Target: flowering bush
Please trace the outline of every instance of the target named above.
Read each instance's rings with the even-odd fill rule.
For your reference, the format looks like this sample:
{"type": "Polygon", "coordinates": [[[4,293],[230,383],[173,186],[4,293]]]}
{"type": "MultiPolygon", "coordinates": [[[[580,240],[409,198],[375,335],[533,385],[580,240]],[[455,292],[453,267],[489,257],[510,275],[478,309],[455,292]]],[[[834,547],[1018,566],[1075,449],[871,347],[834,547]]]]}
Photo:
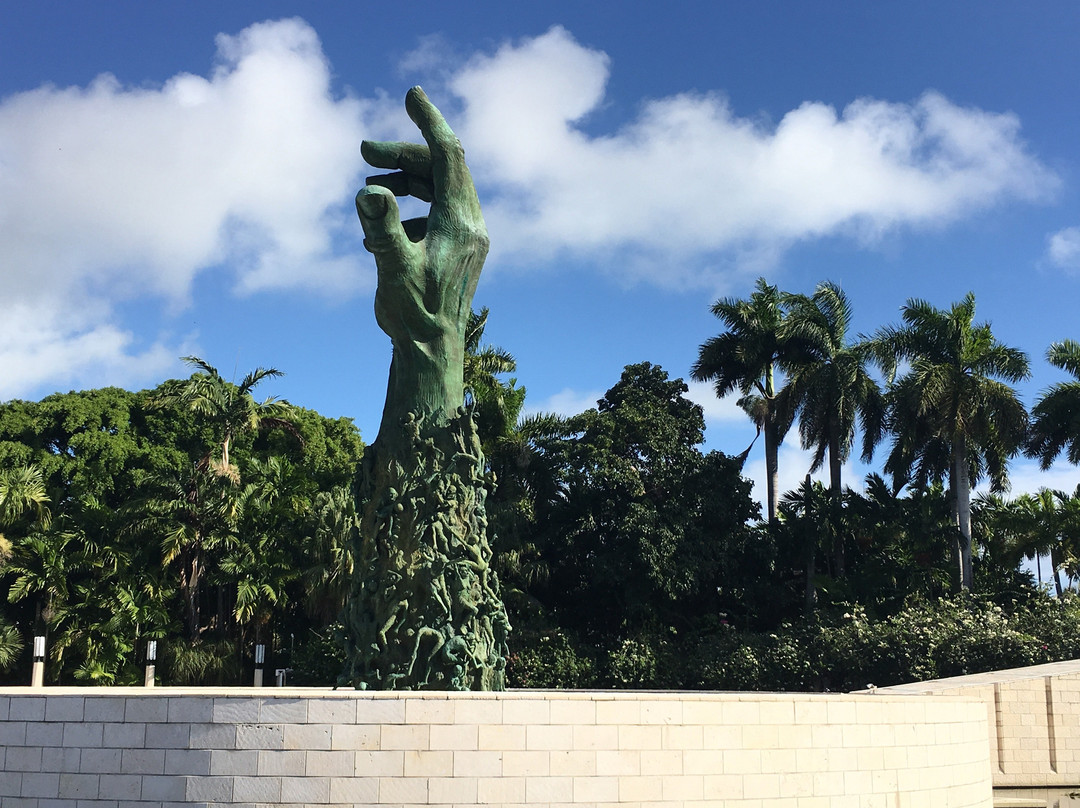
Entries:
{"type": "Polygon", "coordinates": [[[1001,604],[984,595],[964,594],[946,598],[915,601],[891,616],[876,620],[857,604],[844,604],[768,632],[740,631],[722,620],[702,620],[696,634],[648,633],[617,641],[608,649],[588,646],[557,631],[516,639],[509,669],[512,686],[579,688],[595,686],[727,690],[801,691],[848,691],[872,685],[883,686],[1080,657],[1080,597],[1068,593],[1059,600],[1031,590],[1001,604]]]}

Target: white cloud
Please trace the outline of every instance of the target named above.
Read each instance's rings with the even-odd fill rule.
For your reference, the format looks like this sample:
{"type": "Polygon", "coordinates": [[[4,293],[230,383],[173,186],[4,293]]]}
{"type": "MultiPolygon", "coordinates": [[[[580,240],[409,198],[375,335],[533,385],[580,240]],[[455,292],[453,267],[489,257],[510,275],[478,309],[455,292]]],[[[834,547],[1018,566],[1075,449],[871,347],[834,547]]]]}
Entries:
{"type": "MultiPolygon", "coordinates": [[[[1040,468],[1038,461],[1025,458],[1019,458],[1012,461],[1009,467],[1010,489],[1005,496],[1010,499],[1026,493],[1033,494],[1044,488],[1059,490],[1072,494],[1080,483],[1080,468],[1059,459],[1046,470],[1040,468]]],[[[985,481],[975,489],[975,494],[989,491],[989,485],[985,481]]]]}
{"type": "Polygon", "coordinates": [[[773,129],[734,114],[721,95],[686,93],[644,102],[637,117],[614,134],[587,135],[576,125],[602,105],[611,64],[605,54],[582,46],[558,26],[538,37],[503,46],[494,54],[474,57],[449,83],[464,104],[463,121],[458,128],[484,192],[485,208],[494,247],[521,260],[545,261],[562,252],[584,254],[659,283],[714,284],[716,272],[730,272],[730,262],[714,260],[716,252],[754,263],[796,241],[843,232],[867,240],[902,226],[940,225],[1007,198],[1039,199],[1055,189],[1059,180],[1024,148],[1016,116],[961,107],[932,91],[910,104],[859,98],[840,111],[822,103],[808,102],[787,113],[773,129]]]}
{"type": "Polygon", "coordinates": [[[45,86],[0,100],[0,261],[6,294],[0,312],[6,323],[0,341],[0,398],[21,394],[42,382],[64,380],[77,366],[89,378],[93,368],[158,371],[161,355],[176,356],[177,344],[136,351],[107,301],[148,295],[168,304],[184,304],[196,275],[229,264],[239,292],[298,287],[333,296],[370,286],[370,272],[358,246],[350,203],[362,169],[357,146],[362,131],[382,131],[385,103],[331,95],[329,69],[315,32],[300,19],[255,24],[235,36],[218,36],[218,63],[207,77],[179,73],[157,88],[123,86],[106,73],[84,88],[45,86]],[[346,255],[334,248],[342,230],[353,240],[346,255]]]}
{"type": "Polygon", "coordinates": [[[1071,271],[1080,271],[1080,227],[1068,227],[1050,235],[1047,240],[1047,250],[1046,259],[1052,266],[1071,271]]]}
{"type": "Polygon", "coordinates": [[[158,343],[139,351],[133,351],[133,335],[107,323],[95,323],[92,317],[81,323],[46,307],[15,303],[4,306],[4,315],[0,322],[0,399],[13,398],[33,389],[45,373],[59,386],[130,386],[158,376],[176,363],[176,350],[158,343]]]}
{"type": "Polygon", "coordinates": [[[604,391],[589,391],[579,392],[567,387],[535,405],[530,402],[526,404],[526,414],[550,413],[562,416],[571,416],[576,415],[596,407],[598,400],[604,396],[604,391]]]}
{"type": "MultiPolygon", "coordinates": [[[[371,262],[361,250],[351,199],[364,170],[356,147],[361,137],[416,139],[399,96],[340,97],[331,90],[331,74],[316,33],[305,22],[297,19],[262,23],[217,39],[218,61],[206,75],[177,74],[159,86],[125,86],[106,73],[86,87],[42,87],[0,99],[0,259],[6,291],[0,307],[0,398],[23,394],[47,382],[156,372],[164,358],[182,352],[176,337],[130,334],[114,308],[119,301],[183,307],[199,274],[228,271],[238,294],[286,288],[340,297],[372,284],[371,262]]],[[[480,185],[498,263],[541,262],[569,252],[621,272],[626,280],[715,287],[734,270],[759,272],[794,241],[841,232],[868,239],[896,227],[944,222],[1005,198],[1038,198],[1055,188],[1056,178],[1024,149],[1016,117],[963,108],[932,92],[910,105],[859,99],[840,112],[820,103],[806,102],[771,129],[734,114],[720,94],[683,94],[646,101],[635,118],[609,135],[586,135],[578,125],[603,105],[611,62],[603,52],[583,47],[560,27],[437,74],[451,48],[435,40],[425,40],[410,62],[443,78],[462,108],[453,117],[480,185]]],[[[567,395],[551,407],[579,411],[595,404],[567,395]]],[[[710,419],[729,417],[710,404],[710,419]]]]}
{"type": "Polygon", "coordinates": [[[736,403],[739,396],[734,394],[728,395],[723,398],[717,398],[712,383],[689,381],[687,398],[702,407],[707,424],[712,423],[749,423],[747,414],[736,403]]]}

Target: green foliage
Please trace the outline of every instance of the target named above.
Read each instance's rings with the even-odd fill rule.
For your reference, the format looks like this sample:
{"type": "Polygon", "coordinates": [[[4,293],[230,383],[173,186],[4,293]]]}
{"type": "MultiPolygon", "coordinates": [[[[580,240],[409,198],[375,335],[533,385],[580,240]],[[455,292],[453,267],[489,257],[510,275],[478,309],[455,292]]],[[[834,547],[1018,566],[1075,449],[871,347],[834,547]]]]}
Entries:
{"type": "Polygon", "coordinates": [[[1066,371],[1074,377],[1071,381],[1056,383],[1040,396],[1032,411],[1032,422],[1025,453],[1030,457],[1039,458],[1042,469],[1047,469],[1064,450],[1069,463],[1080,464],[1080,343],[1073,340],[1063,340],[1050,346],[1047,352],[1047,360],[1056,367],[1066,371]]]}
{"type": "Polygon", "coordinates": [[[784,323],[784,333],[789,343],[799,348],[790,351],[783,364],[789,378],[782,397],[782,407],[788,410],[786,418],[797,412],[802,448],[813,448],[814,454],[810,472],[821,468],[828,454],[832,489],[837,496],[841,495],[840,472],[842,463],[848,459],[858,423],[863,431],[862,459],[868,462],[883,434],[885,415],[885,401],[877,383],[869,374],[870,350],[866,343],[848,344],[848,335],[853,312],[847,296],[838,285],[826,282],[818,285],[811,297],[788,295],[785,300],[788,315],[784,323]]]}
{"type": "Polygon", "coordinates": [[[0,526],[9,526],[28,516],[46,528],[52,516],[48,508],[49,499],[40,466],[22,466],[8,469],[0,469],[0,526]]]}
{"type": "Polygon", "coordinates": [[[755,422],[760,435],[764,431],[767,484],[767,507],[769,521],[775,521],[779,496],[777,488],[778,448],[791,423],[791,408],[779,406],[776,372],[803,354],[803,347],[799,341],[789,339],[785,325],[784,296],[777,287],[768,285],[764,278],[758,278],[755,290],[747,300],[728,298],[717,300],[710,309],[726,328],[724,332],[702,344],[691,372],[695,380],[712,382],[716,395],[721,398],[737,389],[742,395],[738,403],[755,422]]]}
{"type": "Polygon", "coordinates": [[[235,440],[271,429],[280,429],[296,435],[297,431],[290,418],[292,406],[271,396],[259,403],[251,393],[264,379],[282,376],[282,372],[273,368],[259,368],[245,376],[238,386],[222,378],[217,369],[199,357],[190,356],[183,359],[199,370],[188,379],[171,381],[162,386],[161,392],[150,402],[152,407],[173,408],[191,411],[212,430],[215,445],[207,451],[200,462],[220,476],[239,481],[239,469],[231,460],[230,453],[235,440]]]}
{"type": "Polygon", "coordinates": [[[479,313],[471,312],[465,333],[465,353],[463,367],[465,402],[472,410],[486,455],[491,456],[497,441],[509,435],[518,419],[525,399],[525,388],[517,386],[516,378],[504,382],[499,376],[516,372],[517,366],[513,355],[499,347],[481,344],[490,311],[485,307],[479,313]]]}
{"type": "Polygon", "coordinates": [[[820,611],[800,622],[784,624],[773,632],[739,632],[728,626],[700,635],[690,667],[700,678],[685,685],[712,689],[812,691],[817,690],[849,691],[871,684],[881,686],[1030,665],[1073,656],[1080,641],[1080,630],[1075,620],[1079,613],[1075,597],[1057,601],[1029,590],[1027,597],[1003,606],[986,597],[968,594],[928,601],[916,601],[888,618],[873,620],[861,606],[849,605],[847,611],[820,611]]]}
{"type": "MultiPolygon", "coordinates": [[[[298,633],[325,626],[341,605],[310,615],[301,608],[308,594],[300,573],[316,565],[341,565],[318,556],[334,547],[317,541],[322,492],[350,485],[364,446],[351,419],[329,419],[309,410],[291,410],[301,441],[289,430],[250,430],[231,426],[229,474],[219,474],[223,432],[217,420],[170,396],[191,380],[167,382],[155,390],[133,393],[113,388],[52,395],[39,402],[0,403],[0,491],[6,522],[0,544],[0,598],[7,602],[0,617],[24,638],[42,630],[48,635],[48,680],[63,683],[138,684],[142,679],[142,650],[147,638],[175,638],[180,628],[176,617],[188,614],[188,638],[249,645],[248,632],[270,622],[298,633]],[[209,454],[219,459],[216,470],[203,461],[209,454]]],[[[227,681],[236,666],[203,678],[227,681]]],[[[167,662],[161,660],[158,669],[167,680],[167,662]]],[[[258,404],[260,418],[270,413],[258,404]]]]}
{"type": "MultiPolygon", "coordinates": [[[[510,353],[481,345],[487,313],[473,314],[466,336],[466,392],[489,465],[473,470],[484,478],[493,567],[513,625],[506,675],[509,686],[842,690],[1080,657],[1080,601],[1060,580],[1080,573],[1080,493],[1053,491],[976,500],[972,520],[972,593],[951,597],[957,538],[956,499],[945,486],[951,459],[942,391],[952,385],[975,400],[967,472],[998,475],[1017,444],[1007,426],[986,419],[1009,404],[1009,388],[966,376],[1016,377],[1024,357],[996,343],[987,326],[973,324],[973,299],[944,312],[911,300],[904,328],[881,331],[877,346],[905,359],[912,376],[891,389],[894,486],[871,474],[862,493],[807,483],[786,496],[775,521],[762,523],[737,459],[700,451],[705,421],[683,383],[649,363],[630,365],[594,409],[569,418],[541,415],[520,418],[525,389],[500,377],[516,370],[510,353]],[[1049,553],[1057,598],[1035,588],[1019,562],[1049,553]],[[964,337],[933,361],[928,347],[957,332],[964,337]],[[905,418],[924,409],[933,418],[905,418]]],[[[26,640],[37,631],[48,635],[48,681],[66,684],[139,684],[146,640],[162,640],[158,679],[169,684],[236,684],[251,672],[241,664],[258,636],[282,659],[281,638],[294,636],[291,682],[323,686],[337,681],[345,659],[333,633],[355,571],[360,519],[352,485],[365,447],[352,420],[251,398],[251,386],[276,372],[257,371],[237,387],[202,362],[195,376],[138,393],[108,388],[0,404],[0,665],[5,682],[26,683],[26,640]]],[[[786,294],[761,282],[752,300],[717,302],[729,332],[702,346],[701,362],[716,360],[712,382],[739,391],[760,425],[767,408],[777,433],[795,416],[817,462],[849,452],[857,421],[876,429],[873,411],[860,412],[857,397],[831,398],[862,372],[866,349],[844,344],[847,317],[838,287],[822,283],[812,299],[786,294]],[[748,348],[762,348],[793,388],[785,393],[766,371],[750,374],[748,348]]],[[[1043,461],[1075,448],[1071,383],[1051,388],[1038,403],[1029,451],[1043,461]]],[[[1051,362],[1076,376],[1080,353],[1067,341],[1051,348],[1051,362]]]]}
{"type": "Polygon", "coordinates": [[[605,684],[613,687],[628,688],[678,688],[682,683],[682,678],[685,673],[677,658],[674,631],[670,638],[664,637],[662,631],[653,629],[624,639],[607,653],[605,663],[605,684]]]}
{"type": "Polygon", "coordinates": [[[23,643],[18,631],[17,627],[0,618],[0,671],[8,671],[16,664],[23,647],[23,643]]]}
{"type": "Polygon", "coordinates": [[[544,487],[551,498],[537,501],[537,539],[547,560],[548,576],[527,589],[565,626],[606,637],[631,635],[654,622],[656,615],[692,614],[697,609],[715,607],[717,580],[725,575],[719,564],[726,541],[742,536],[746,520],[757,512],[749,497],[749,485],[739,477],[736,464],[719,454],[703,455],[697,447],[703,439],[702,409],[684,397],[688,387],[680,380],[670,381],[663,369],[644,363],[626,367],[621,379],[593,409],[568,421],[568,435],[543,439],[540,446],[548,469],[557,474],[557,482],[544,487]]]}
{"type": "Polygon", "coordinates": [[[497,457],[500,485],[513,491],[509,539],[500,526],[496,547],[516,632],[511,637],[510,682],[520,686],[672,686],[682,678],[679,656],[699,617],[730,608],[755,612],[769,600],[770,546],[746,525],[758,513],[735,461],[720,454],[700,452],[704,426],[701,408],[686,398],[687,386],[649,363],[627,366],[619,382],[598,402],[598,408],[566,420],[544,416],[521,422],[518,441],[497,457]]]}
{"type": "Polygon", "coordinates": [[[513,636],[513,650],[508,658],[507,673],[509,686],[526,688],[577,689],[595,687],[598,682],[596,671],[597,662],[579,642],[558,628],[547,631],[517,631],[513,636]]]}
{"type": "Polygon", "coordinates": [[[965,590],[973,585],[970,490],[985,475],[995,493],[1008,487],[1007,461],[1021,449],[1027,435],[1028,414],[1012,385],[1030,377],[1028,355],[995,339],[989,323],[975,323],[975,296],[970,293],[946,310],[937,309],[924,300],[910,299],[902,309],[903,325],[882,327],[870,345],[890,378],[888,426],[895,438],[884,470],[893,476],[895,489],[911,481],[923,489],[930,482],[947,480],[958,530],[957,537],[958,585],[965,590]],[[893,380],[901,363],[907,366],[905,374],[893,380]]]}
{"type": "Polygon", "coordinates": [[[293,650],[290,660],[292,671],[290,683],[300,686],[335,686],[346,662],[345,652],[336,635],[343,629],[339,624],[333,624],[324,631],[309,630],[293,650]]]}
{"type": "Polygon", "coordinates": [[[178,638],[165,645],[159,669],[163,684],[178,686],[212,686],[238,683],[241,672],[241,662],[236,641],[227,639],[215,640],[199,640],[191,644],[178,638]]]}

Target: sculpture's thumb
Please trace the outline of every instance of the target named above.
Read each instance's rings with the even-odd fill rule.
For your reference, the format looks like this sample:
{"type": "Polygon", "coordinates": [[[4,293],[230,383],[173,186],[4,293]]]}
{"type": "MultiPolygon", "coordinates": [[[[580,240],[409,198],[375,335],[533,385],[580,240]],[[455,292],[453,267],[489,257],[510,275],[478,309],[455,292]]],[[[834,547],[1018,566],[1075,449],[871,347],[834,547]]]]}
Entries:
{"type": "Polygon", "coordinates": [[[393,193],[386,189],[378,186],[369,185],[361,189],[356,198],[357,211],[365,234],[364,245],[367,250],[378,257],[389,253],[402,262],[412,252],[413,246],[407,237],[401,222],[399,209],[393,193]]]}

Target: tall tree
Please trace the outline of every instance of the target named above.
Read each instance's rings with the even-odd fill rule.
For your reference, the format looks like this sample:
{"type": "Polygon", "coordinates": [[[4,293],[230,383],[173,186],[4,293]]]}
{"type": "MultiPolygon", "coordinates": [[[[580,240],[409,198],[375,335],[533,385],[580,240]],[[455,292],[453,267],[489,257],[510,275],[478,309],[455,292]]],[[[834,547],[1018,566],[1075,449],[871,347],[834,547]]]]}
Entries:
{"type": "MultiPolygon", "coordinates": [[[[783,325],[787,338],[800,344],[799,359],[787,365],[787,383],[783,394],[784,404],[798,419],[802,447],[814,450],[811,472],[821,468],[827,456],[830,473],[831,516],[837,516],[842,495],[842,465],[849,457],[858,424],[863,432],[862,459],[869,462],[876,445],[883,437],[885,410],[884,396],[869,370],[871,352],[864,343],[849,344],[848,337],[853,309],[841,287],[829,282],[820,283],[812,296],[792,295],[787,298],[788,314],[783,325]]],[[[835,575],[844,576],[844,542],[839,540],[832,544],[835,575]]]]}
{"type": "MultiPolygon", "coordinates": [[[[0,470],[0,528],[6,528],[23,520],[28,514],[32,515],[34,522],[30,529],[38,528],[37,533],[41,533],[49,527],[51,520],[48,496],[40,467],[31,465],[0,470]]],[[[22,642],[16,627],[6,621],[4,615],[0,612],[0,672],[14,666],[22,647],[22,642]]],[[[0,575],[11,573],[20,575],[22,560],[26,553],[21,541],[14,543],[0,531],[0,575]]]]}
{"type": "Polygon", "coordinates": [[[302,575],[298,562],[301,556],[290,545],[289,539],[304,529],[311,509],[311,501],[304,495],[302,483],[303,471],[284,458],[271,457],[264,461],[254,460],[249,465],[251,479],[240,492],[237,539],[219,565],[222,576],[236,592],[233,616],[241,627],[254,623],[257,641],[260,628],[269,622],[275,608],[283,607],[289,602],[288,583],[302,575]]]}
{"type": "Polygon", "coordinates": [[[359,518],[356,508],[356,501],[350,486],[340,485],[326,491],[320,491],[314,499],[310,537],[303,545],[303,563],[304,599],[306,611],[325,625],[331,623],[343,609],[355,563],[350,548],[355,543],[359,528],[359,518]]]}
{"type": "Polygon", "coordinates": [[[1041,584],[1041,566],[1037,560],[1044,556],[1050,556],[1054,587],[1059,598],[1064,593],[1059,573],[1063,570],[1071,577],[1075,574],[1080,554],[1080,497],[1067,494],[1063,491],[1041,488],[1036,494],[1024,493],[1009,502],[995,495],[979,497],[978,504],[985,531],[997,534],[994,538],[1005,556],[1005,562],[1015,567],[1022,557],[1036,561],[1041,584]]]}
{"type": "Polygon", "coordinates": [[[490,457],[496,441],[512,434],[525,399],[525,388],[516,386],[516,379],[502,380],[498,376],[515,372],[517,367],[514,356],[499,346],[481,345],[490,310],[485,306],[479,313],[472,312],[466,327],[463,378],[466,403],[473,407],[485,455],[490,457]]]}
{"type": "Polygon", "coordinates": [[[211,473],[200,465],[194,465],[185,472],[164,475],[151,483],[157,491],[150,496],[131,502],[125,510],[131,518],[129,531],[157,540],[161,545],[163,565],[177,565],[177,578],[184,603],[185,625],[190,640],[197,641],[202,631],[200,593],[208,564],[207,554],[237,545],[236,528],[240,515],[240,500],[237,489],[227,479],[211,473]]]}
{"type": "Polygon", "coordinates": [[[270,428],[278,428],[298,435],[296,428],[288,417],[291,407],[287,402],[270,397],[261,402],[256,401],[252,393],[255,387],[266,378],[283,376],[282,372],[274,368],[258,368],[245,376],[239,385],[235,385],[221,377],[217,369],[199,357],[189,356],[183,360],[200,370],[188,379],[167,383],[157,402],[160,406],[178,404],[206,418],[214,429],[218,446],[219,457],[213,459],[210,452],[205,459],[206,464],[220,476],[239,482],[239,471],[230,458],[230,446],[240,435],[253,435],[270,428]]]}
{"type": "Polygon", "coordinates": [[[869,370],[872,359],[870,348],[864,343],[848,343],[848,337],[852,316],[852,307],[841,287],[829,282],[820,283],[811,297],[793,296],[788,297],[789,312],[785,322],[785,335],[801,343],[799,361],[790,363],[785,369],[787,373],[786,398],[792,411],[798,418],[803,448],[815,450],[811,472],[821,468],[828,456],[831,490],[838,496],[842,489],[841,470],[850,453],[859,426],[863,434],[862,459],[870,461],[875,446],[883,437],[885,418],[885,398],[869,370]]]}
{"type": "Polygon", "coordinates": [[[717,584],[726,571],[721,561],[726,543],[746,532],[745,523],[757,510],[749,498],[749,483],[739,476],[736,462],[718,453],[701,454],[704,422],[701,408],[686,398],[687,387],[681,379],[671,380],[663,369],[645,362],[625,367],[620,381],[599,401],[598,408],[569,419],[565,437],[544,439],[541,450],[559,478],[553,498],[539,497],[537,525],[551,575],[530,588],[567,625],[581,626],[607,642],[623,631],[632,633],[666,620],[680,621],[717,607],[717,584]]]}
{"type": "Polygon", "coordinates": [[[711,311],[728,329],[702,344],[691,374],[696,381],[712,381],[716,395],[721,398],[738,389],[743,394],[738,403],[755,421],[760,432],[764,432],[767,479],[767,508],[769,521],[776,521],[778,502],[778,448],[791,421],[785,417],[777,401],[776,373],[782,362],[794,360],[792,347],[785,338],[783,298],[777,287],[768,285],[764,278],[759,278],[755,290],[747,300],[731,298],[720,299],[713,304],[711,311]]]}
{"type": "Polygon", "coordinates": [[[1040,397],[1032,411],[1032,421],[1028,444],[1025,451],[1028,456],[1039,459],[1042,468],[1046,470],[1063,450],[1071,464],[1080,464],[1080,344],[1072,340],[1065,340],[1051,345],[1047,352],[1047,358],[1053,365],[1070,373],[1075,380],[1055,384],[1040,397]]]}
{"type": "Polygon", "coordinates": [[[994,490],[1004,490],[1008,484],[1007,461],[1020,450],[1027,431],[1028,415],[1012,385],[1030,377],[1028,358],[1024,352],[1004,345],[993,336],[989,323],[975,323],[975,298],[971,292],[948,310],[937,309],[924,300],[910,299],[902,309],[902,325],[882,328],[872,341],[875,353],[891,378],[889,426],[895,437],[886,465],[897,489],[911,479],[921,486],[947,477],[957,531],[958,578],[961,588],[969,589],[973,581],[971,538],[971,487],[986,473],[994,490]],[[899,363],[907,364],[907,373],[895,380],[899,363]]]}

